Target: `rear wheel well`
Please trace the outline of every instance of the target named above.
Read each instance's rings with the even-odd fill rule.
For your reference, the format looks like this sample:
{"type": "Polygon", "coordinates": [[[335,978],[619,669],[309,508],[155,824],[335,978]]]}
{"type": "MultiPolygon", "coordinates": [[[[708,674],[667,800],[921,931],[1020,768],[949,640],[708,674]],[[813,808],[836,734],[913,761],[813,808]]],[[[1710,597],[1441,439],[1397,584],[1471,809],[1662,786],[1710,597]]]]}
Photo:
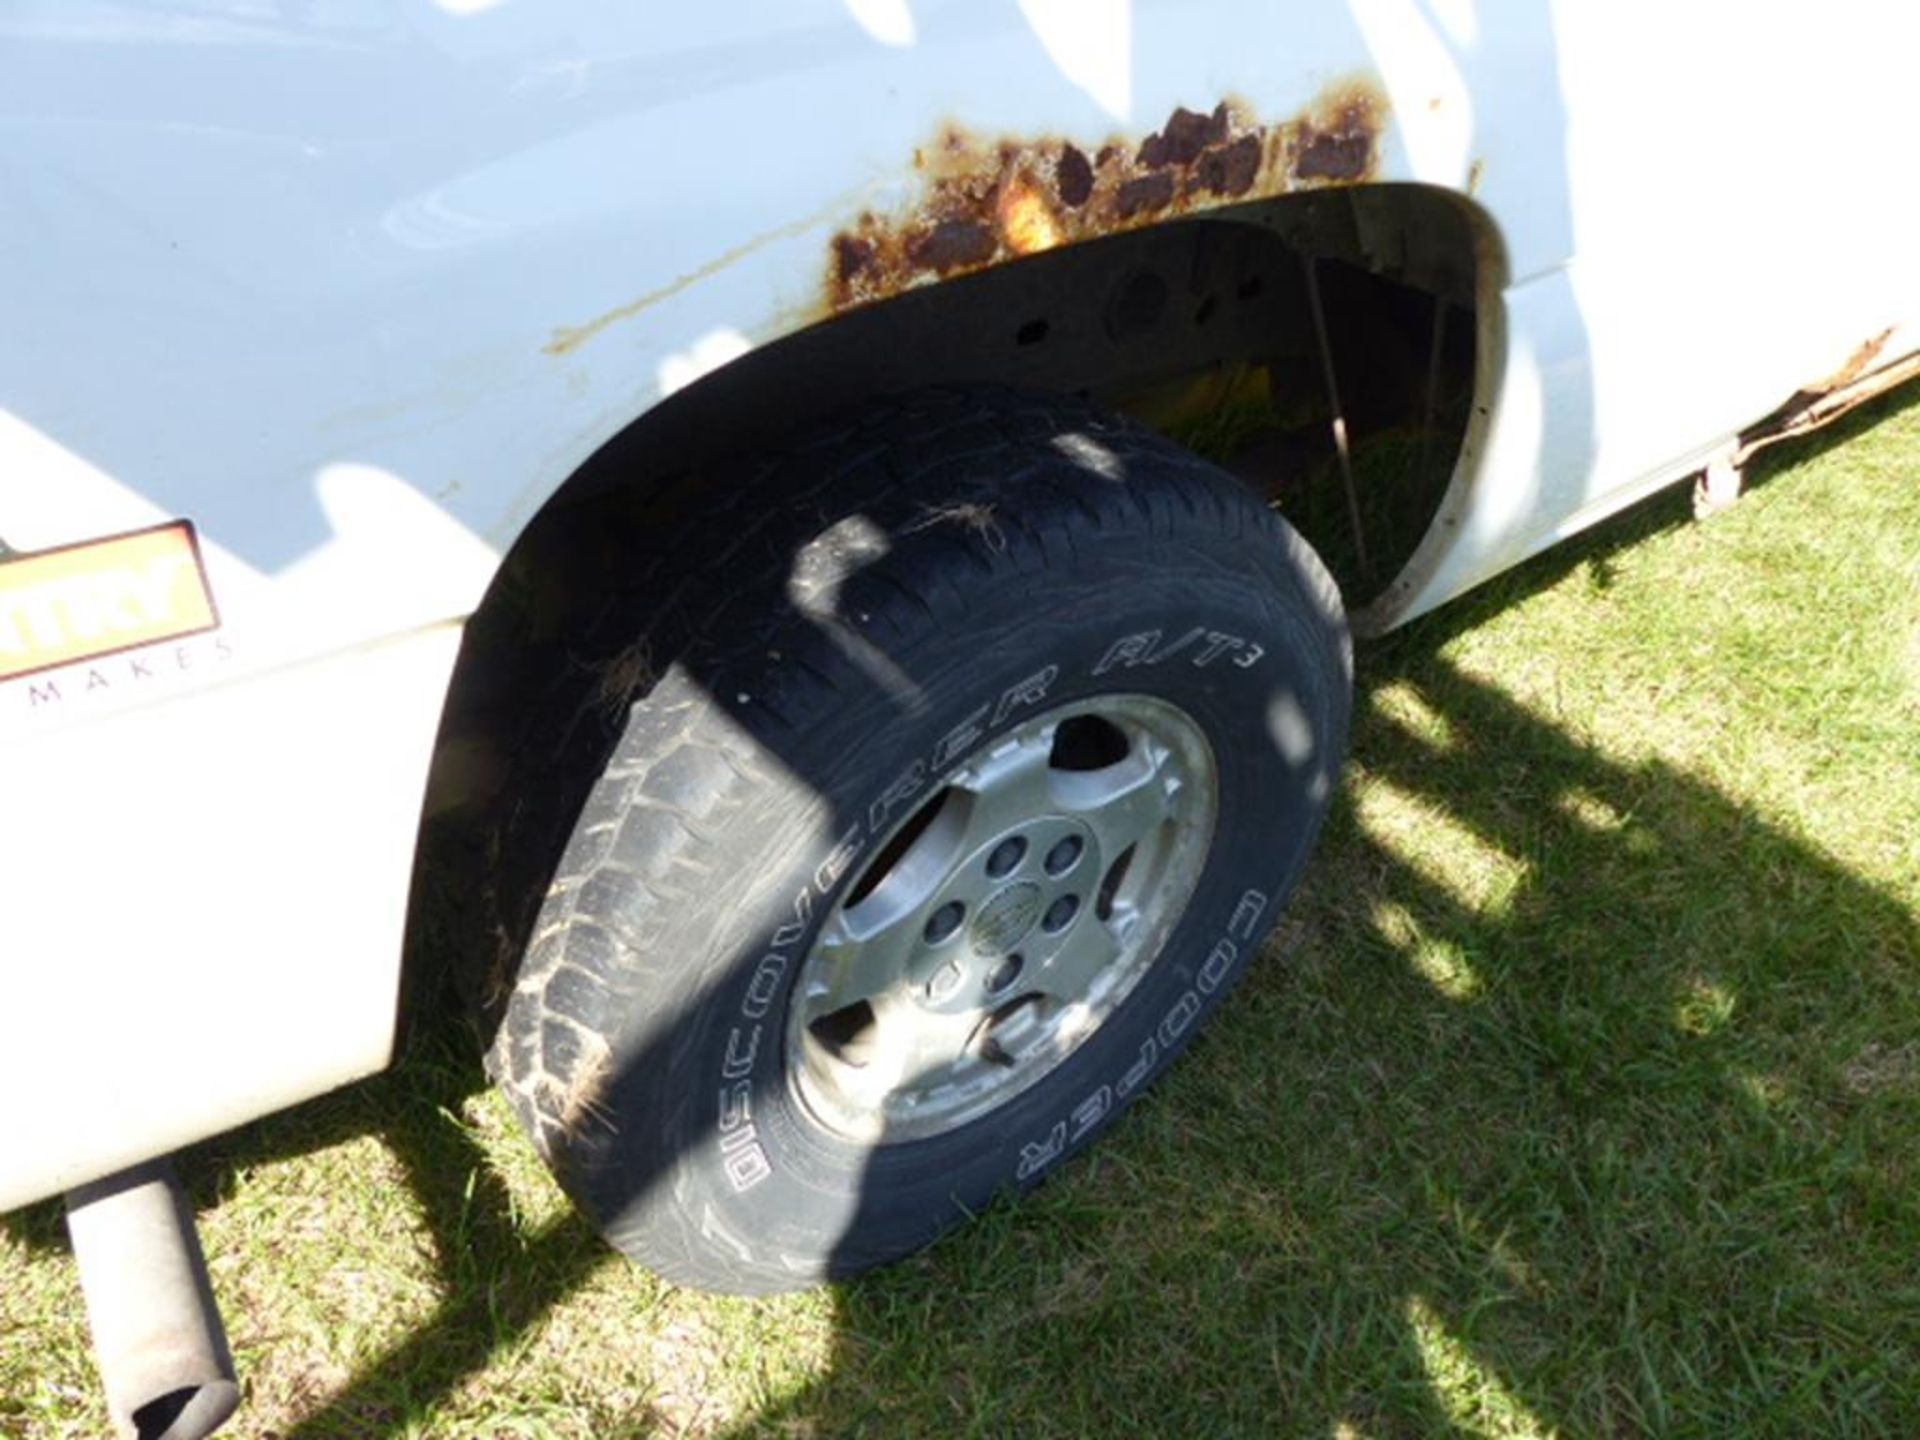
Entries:
{"type": "MultiPolygon", "coordinates": [[[[521,534],[470,624],[448,701],[429,791],[429,811],[464,833],[451,852],[428,836],[416,885],[414,952],[435,868],[485,868],[490,805],[507,793],[520,713],[570,682],[589,690],[616,657],[583,652],[596,616],[653,564],[680,517],[712,500],[738,466],[721,462],[771,446],[809,422],[882,394],[945,384],[995,384],[1077,395],[1135,415],[1230,468],[1280,510],[1326,559],[1353,611],[1390,589],[1435,521],[1471,425],[1499,253],[1481,213],[1449,193],[1411,185],[1378,185],[1296,194],[1086,242],[919,289],[839,315],[756,350],[666,399],[608,443],[560,489],[521,534]],[[1335,431],[1344,431],[1348,462],[1336,453],[1335,431]]],[[[448,937],[457,953],[500,952],[493,969],[518,954],[513,936],[448,937]]]]}

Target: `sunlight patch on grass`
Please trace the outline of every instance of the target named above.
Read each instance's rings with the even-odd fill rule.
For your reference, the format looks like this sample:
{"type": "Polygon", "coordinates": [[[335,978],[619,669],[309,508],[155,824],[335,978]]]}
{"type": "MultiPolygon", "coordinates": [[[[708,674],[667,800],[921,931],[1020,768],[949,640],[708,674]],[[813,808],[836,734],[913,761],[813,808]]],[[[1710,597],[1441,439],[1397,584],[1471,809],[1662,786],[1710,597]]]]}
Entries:
{"type": "Polygon", "coordinates": [[[1470,912],[1491,916],[1502,914],[1529,876],[1530,865],[1478,834],[1443,805],[1384,776],[1371,773],[1354,787],[1356,809],[1362,830],[1392,856],[1470,912]]]}
{"type": "Polygon", "coordinates": [[[1628,824],[1630,817],[1609,801],[1587,790],[1576,787],[1563,793],[1555,803],[1561,812],[1597,834],[1617,832],[1628,824]]]}
{"type": "Polygon", "coordinates": [[[1735,1066],[1729,1069],[1728,1076],[1737,1091],[1743,1095],[1760,1111],[1772,1110],[1785,1102],[1789,1094],[1788,1086],[1781,1077],[1735,1066]]]}
{"type": "Polygon", "coordinates": [[[1529,1410],[1472,1352],[1468,1346],[1451,1334],[1433,1305],[1418,1294],[1407,1299],[1406,1320],[1433,1392],[1450,1421],[1466,1434],[1491,1440],[1516,1440],[1520,1437],[1544,1437],[1550,1433],[1529,1410]]]}
{"type": "Polygon", "coordinates": [[[1407,907],[1395,901],[1382,900],[1374,905],[1371,915],[1373,925],[1381,937],[1404,954],[1412,968],[1449,1000],[1466,1001],[1475,998],[1482,989],[1481,979],[1462,949],[1455,943],[1430,937],[1407,907]]]}
{"type": "MultiPolygon", "coordinates": [[[[1916,618],[1910,627],[1908,642],[1905,650],[1904,665],[1907,684],[1907,701],[1912,708],[1920,709],[1920,618],[1916,618]]],[[[1916,602],[1916,608],[1920,610],[1920,602],[1916,602]]]]}
{"type": "Polygon", "coordinates": [[[557,1223],[571,1212],[571,1204],[514,1119],[509,1103],[497,1089],[487,1088],[467,1097],[458,1108],[458,1119],[468,1140],[473,1144],[505,1189],[512,1218],[524,1232],[557,1223]]]}
{"type": "Polygon", "coordinates": [[[1417,687],[1405,680],[1396,680],[1377,689],[1370,698],[1375,714],[1397,726],[1408,735],[1424,742],[1436,751],[1444,752],[1454,745],[1455,739],[1451,722],[1423,696],[1417,687]]]}
{"type": "Polygon", "coordinates": [[[1695,977],[1685,984],[1674,1008],[1674,1024],[1679,1031],[1690,1036],[1705,1037],[1717,1033],[1731,1022],[1736,1006],[1736,997],[1727,986],[1695,977]]]}

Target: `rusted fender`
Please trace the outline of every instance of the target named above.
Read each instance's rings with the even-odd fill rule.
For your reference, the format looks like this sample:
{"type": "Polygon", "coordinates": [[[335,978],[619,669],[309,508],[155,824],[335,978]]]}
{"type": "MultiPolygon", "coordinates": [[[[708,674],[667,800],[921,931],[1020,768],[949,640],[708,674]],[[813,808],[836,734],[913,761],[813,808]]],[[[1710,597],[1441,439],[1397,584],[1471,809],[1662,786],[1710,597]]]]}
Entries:
{"type": "Polygon", "coordinates": [[[1178,107],[1158,130],[1143,136],[1111,135],[1091,142],[1084,137],[981,135],[949,123],[911,157],[921,181],[919,196],[900,213],[863,212],[831,237],[823,288],[823,310],[830,314],[952,275],[1176,216],[1310,188],[1364,182],[1377,177],[1388,108],[1384,93],[1369,79],[1352,79],[1331,87],[1300,113],[1280,120],[1262,120],[1243,100],[1222,98],[1207,111],[1178,107]]]}

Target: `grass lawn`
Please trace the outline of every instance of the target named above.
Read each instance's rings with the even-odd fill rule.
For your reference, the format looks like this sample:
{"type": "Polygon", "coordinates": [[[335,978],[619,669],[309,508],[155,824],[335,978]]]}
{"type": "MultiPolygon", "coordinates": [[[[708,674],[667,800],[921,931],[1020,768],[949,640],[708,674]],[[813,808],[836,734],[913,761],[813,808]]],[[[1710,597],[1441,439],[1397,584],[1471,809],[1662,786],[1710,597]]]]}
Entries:
{"type": "MultiPolygon", "coordinates": [[[[1310,877],[1265,960],[1189,1057],[1101,1149],[1037,1193],[892,1271],[818,1292],[755,1303],[680,1293],[610,1255],[567,1211],[453,1033],[420,1033],[394,1073],[201,1147],[185,1162],[249,1396],[234,1435],[516,1437],[708,1435],[1909,1436],[1920,1434],[1920,398],[1909,389],[1830,434],[1766,458],[1755,494],[1704,526],[1670,493],[1361,653],[1353,765],[1310,877]]],[[[58,1209],[41,1206],[0,1225],[0,1436],[20,1440],[105,1433],[58,1209]]]]}

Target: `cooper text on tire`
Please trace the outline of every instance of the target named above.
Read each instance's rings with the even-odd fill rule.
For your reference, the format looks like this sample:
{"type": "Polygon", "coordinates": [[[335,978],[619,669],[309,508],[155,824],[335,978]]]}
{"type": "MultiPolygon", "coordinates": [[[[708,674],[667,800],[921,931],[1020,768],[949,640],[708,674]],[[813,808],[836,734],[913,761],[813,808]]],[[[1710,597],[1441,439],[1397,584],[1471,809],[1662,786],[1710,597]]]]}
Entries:
{"type": "Polygon", "coordinates": [[[996,392],[941,392],[892,402],[753,469],[673,547],[624,637],[619,729],[579,812],[495,1042],[494,1064],[523,1118],[573,1194],[616,1244],[674,1279],[741,1292],[790,1287],[906,1254],[1011,1186],[1028,1186],[1095,1135],[1172,1059],[1252,957],[1303,866],[1334,785],[1347,729],[1351,665],[1337,592],[1304,542],[1232,479],[1155,435],[1072,402],[996,392]]]}

